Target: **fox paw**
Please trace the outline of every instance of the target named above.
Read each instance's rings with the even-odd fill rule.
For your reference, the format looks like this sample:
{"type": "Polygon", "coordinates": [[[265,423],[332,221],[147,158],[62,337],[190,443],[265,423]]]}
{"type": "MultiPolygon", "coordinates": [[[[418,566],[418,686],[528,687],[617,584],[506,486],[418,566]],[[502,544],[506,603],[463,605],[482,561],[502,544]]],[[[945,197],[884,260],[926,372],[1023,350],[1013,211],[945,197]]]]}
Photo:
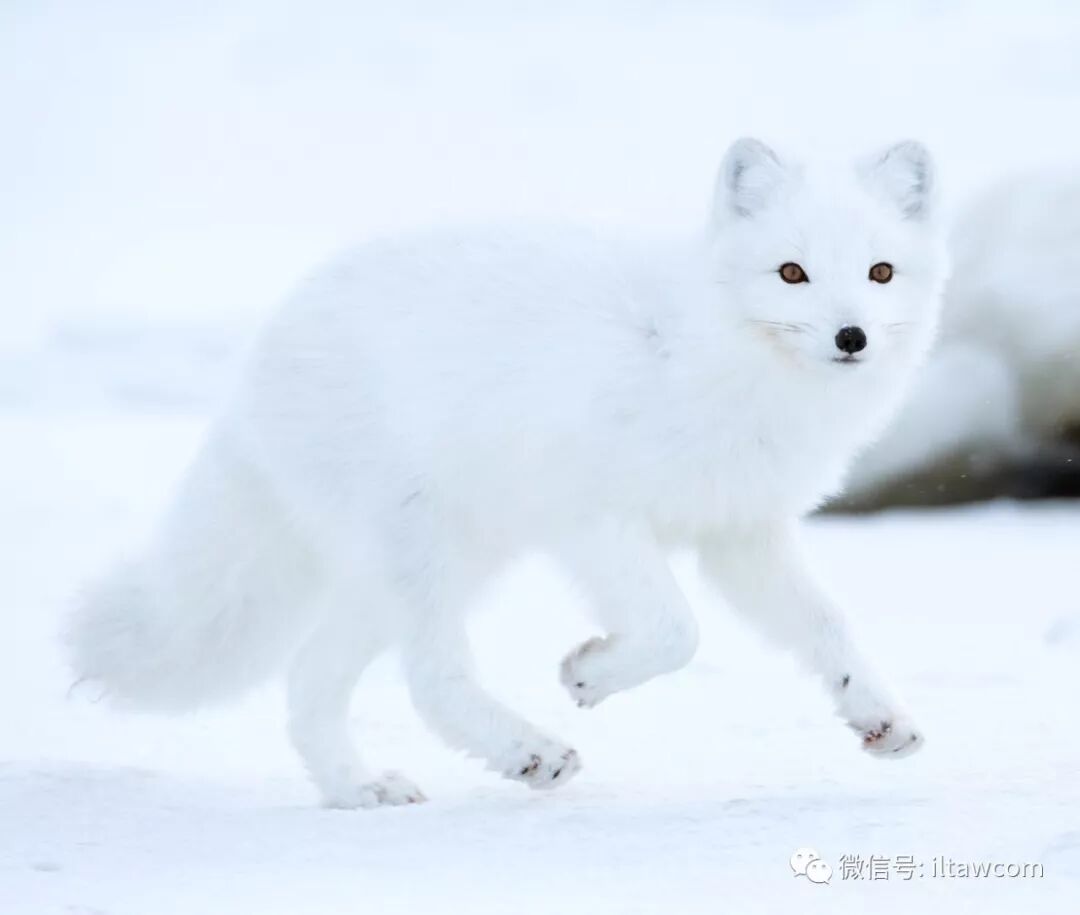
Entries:
{"type": "Polygon", "coordinates": [[[420,803],[428,800],[420,789],[408,779],[396,772],[385,772],[375,778],[353,784],[336,786],[329,790],[323,789],[323,806],[336,809],[368,809],[380,806],[395,806],[420,803]]]}
{"type": "Polygon", "coordinates": [[[902,709],[901,705],[867,672],[861,671],[852,675],[844,674],[836,685],[836,697],[839,711],[849,727],[859,735],[864,750],[878,758],[898,758],[912,754],[921,748],[925,740],[921,731],[902,709]]]}
{"type": "Polygon", "coordinates": [[[849,725],[861,736],[863,749],[879,758],[899,758],[910,755],[920,749],[925,742],[921,732],[910,719],[903,716],[892,718],[886,718],[867,726],[853,723],[849,725]]]}
{"type": "Polygon", "coordinates": [[[594,707],[618,689],[605,669],[607,656],[610,650],[610,643],[608,638],[594,637],[589,639],[568,654],[560,665],[560,681],[579,707],[588,708],[594,707]]]}
{"type": "Polygon", "coordinates": [[[538,790],[548,790],[560,787],[570,781],[581,768],[581,762],[576,750],[550,741],[544,743],[520,748],[508,755],[508,759],[502,766],[502,773],[506,778],[523,782],[530,788],[538,790]]]}

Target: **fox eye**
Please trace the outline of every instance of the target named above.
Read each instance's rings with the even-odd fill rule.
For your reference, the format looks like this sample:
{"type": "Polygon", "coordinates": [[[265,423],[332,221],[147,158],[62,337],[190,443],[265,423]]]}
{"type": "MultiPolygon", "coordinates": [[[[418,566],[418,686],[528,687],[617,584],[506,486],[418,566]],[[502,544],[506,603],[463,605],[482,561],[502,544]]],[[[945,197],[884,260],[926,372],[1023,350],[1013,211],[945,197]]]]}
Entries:
{"type": "Polygon", "coordinates": [[[799,264],[792,262],[787,262],[780,266],[778,271],[782,279],[789,284],[795,284],[809,282],[809,278],[803,269],[799,264]]]}
{"type": "Polygon", "coordinates": [[[870,268],[869,275],[870,280],[882,284],[887,283],[892,279],[893,273],[893,268],[891,264],[885,262],[881,262],[874,265],[870,268]]]}

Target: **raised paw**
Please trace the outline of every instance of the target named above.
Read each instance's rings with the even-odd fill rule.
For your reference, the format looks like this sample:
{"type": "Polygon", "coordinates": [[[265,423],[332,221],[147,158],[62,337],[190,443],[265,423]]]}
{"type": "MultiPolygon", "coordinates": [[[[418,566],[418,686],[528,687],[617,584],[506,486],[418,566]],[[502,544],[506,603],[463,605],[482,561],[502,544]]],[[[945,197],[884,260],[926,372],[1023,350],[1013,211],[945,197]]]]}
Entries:
{"type": "Polygon", "coordinates": [[[609,671],[605,670],[610,649],[610,638],[593,637],[580,645],[566,656],[560,665],[560,681],[579,707],[592,708],[616,690],[609,671]]]}
{"type": "Polygon", "coordinates": [[[396,772],[389,771],[371,779],[337,786],[323,792],[323,806],[338,809],[368,809],[381,806],[395,806],[420,803],[428,800],[420,789],[408,779],[396,772]]]}
{"type": "Polygon", "coordinates": [[[576,750],[551,742],[536,745],[516,751],[509,755],[509,761],[502,769],[504,777],[523,782],[531,788],[538,790],[548,790],[560,787],[570,781],[581,768],[581,762],[576,750]]]}

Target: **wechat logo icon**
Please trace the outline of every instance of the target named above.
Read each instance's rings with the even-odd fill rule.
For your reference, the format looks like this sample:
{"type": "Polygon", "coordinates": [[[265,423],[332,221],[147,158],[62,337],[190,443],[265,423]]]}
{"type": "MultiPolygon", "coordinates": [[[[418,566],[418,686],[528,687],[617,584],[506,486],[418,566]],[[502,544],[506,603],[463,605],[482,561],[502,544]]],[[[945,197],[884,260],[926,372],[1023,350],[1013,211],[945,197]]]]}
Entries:
{"type": "Polygon", "coordinates": [[[805,876],[809,882],[817,884],[826,884],[830,882],[832,874],[831,866],[821,858],[819,854],[813,849],[807,848],[799,848],[792,855],[790,859],[790,865],[795,877],[805,876]]]}

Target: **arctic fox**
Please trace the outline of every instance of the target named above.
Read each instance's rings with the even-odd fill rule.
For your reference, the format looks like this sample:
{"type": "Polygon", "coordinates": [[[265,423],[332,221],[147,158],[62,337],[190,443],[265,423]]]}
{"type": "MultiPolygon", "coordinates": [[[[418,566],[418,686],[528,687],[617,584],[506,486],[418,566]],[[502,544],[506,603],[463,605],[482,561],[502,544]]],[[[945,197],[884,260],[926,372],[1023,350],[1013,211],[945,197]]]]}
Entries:
{"type": "Polygon", "coordinates": [[[369,770],[348,736],[346,707],[363,667],[388,647],[399,649],[415,708],[440,737],[507,777],[541,790],[566,784],[581,766],[576,750],[532,726],[481,689],[472,671],[464,614],[480,585],[513,557],[532,548],[550,552],[581,585],[605,633],[568,652],[559,675],[572,700],[585,708],[689,662],[698,641],[694,616],[665,559],[669,546],[693,545],[704,573],[735,607],[818,674],[866,751],[893,758],[919,748],[923,736],[853,642],[842,616],[805,568],[797,543],[797,519],[838,487],[850,456],[883,426],[933,337],[945,270],[930,158],[921,145],[908,141],[843,167],[811,167],[784,159],[757,140],[733,144],[720,167],[708,229],[682,245],[615,243],[578,232],[438,234],[370,244],[332,265],[302,288],[266,329],[235,400],[216,425],[146,553],[90,591],[66,633],[74,670],[121,703],[168,711],[223,699],[287,667],[290,736],[327,805],[350,808],[416,802],[424,795],[402,775],[369,770]]]}

